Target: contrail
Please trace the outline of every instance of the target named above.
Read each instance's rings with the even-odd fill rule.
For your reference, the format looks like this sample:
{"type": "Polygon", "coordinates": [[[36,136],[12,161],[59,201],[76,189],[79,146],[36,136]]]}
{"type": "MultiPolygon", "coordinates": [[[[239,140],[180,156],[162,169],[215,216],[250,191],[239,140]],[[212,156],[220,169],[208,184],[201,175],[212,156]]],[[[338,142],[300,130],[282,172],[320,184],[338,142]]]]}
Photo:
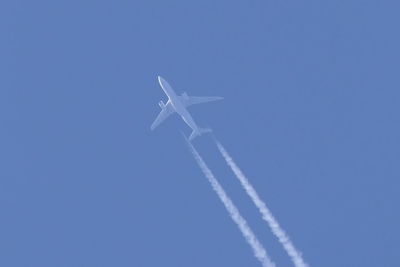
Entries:
{"type": "Polygon", "coordinates": [[[274,267],[275,265],[271,260],[267,254],[266,250],[259,241],[248,225],[245,219],[241,215],[236,207],[217,180],[195,148],[187,139],[186,141],[188,146],[200,168],[204,174],[211,184],[213,189],[217,194],[224,205],[233,221],[237,224],[244,237],[251,247],[254,253],[254,255],[261,263],[263,267],[274,267]]]}
{"type": "Polygon", "coordinates": [[[221,143],[214,138],[217,146],[220,152],[238,179],[245,190],[261,213],[263,219],[267,222],[273,233],[278,239],[296,267],[305,267],[309,265],[303,260],[301,253],[294,246],[292,242],[289,237],[281,227],[270,211],[266,205],[260,198],[254,188],[250,183],[246,177],[235,163],[228,153],[224,148],[221,143]]]}

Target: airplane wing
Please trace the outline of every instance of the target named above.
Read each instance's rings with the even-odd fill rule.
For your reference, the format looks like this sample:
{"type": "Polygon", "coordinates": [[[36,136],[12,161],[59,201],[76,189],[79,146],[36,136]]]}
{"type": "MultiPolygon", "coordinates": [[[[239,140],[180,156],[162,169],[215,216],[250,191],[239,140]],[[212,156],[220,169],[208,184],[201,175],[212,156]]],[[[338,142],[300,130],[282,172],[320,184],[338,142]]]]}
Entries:
{"type": "Polygon", "coordinates": [[[166,105],[162,108],[161,112],[160,112],[155,120],[152,124],[151,126],[151,130],[153,130],[160,124],[168,117],[175,112],[175,111],[170,102],[168,101],[166,105]]]}
{"type": "Polygon", "coordinates": [[[222,97],[200,97],[188,96],[185,94],[180,97],[182,102],[185,106],[186,107],[196,104],[198,104],[215,101],[221,100],[224,98],[222,97]]]}

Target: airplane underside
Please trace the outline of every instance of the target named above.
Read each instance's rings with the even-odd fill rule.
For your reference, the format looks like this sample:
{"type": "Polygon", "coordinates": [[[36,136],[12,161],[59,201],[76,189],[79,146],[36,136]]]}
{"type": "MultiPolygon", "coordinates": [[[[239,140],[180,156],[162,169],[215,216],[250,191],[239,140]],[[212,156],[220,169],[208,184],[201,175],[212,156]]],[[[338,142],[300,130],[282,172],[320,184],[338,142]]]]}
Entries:
{"type": "Polygon", "coordinates": [[[160,100],[159,104],[161,111],[151,126],[151,130],[153,130],[167,118],[172,114],[179,113],[184,121],[190,126],[193,130],[189,138],[190,141],[194,139],[195,137],[200,136],[205,133],[211,132],[211,130],[206,128],[199,128],[194,121],[187,109],[190,105],[198,104],[215,101],[224,99],[221,97],[200,97],[188,96],[186,92],[181,95],[176,95],[172,88],[162,77],[158,76],[158,78],[160,85],[168,97],[167,104],[160,100]]]}

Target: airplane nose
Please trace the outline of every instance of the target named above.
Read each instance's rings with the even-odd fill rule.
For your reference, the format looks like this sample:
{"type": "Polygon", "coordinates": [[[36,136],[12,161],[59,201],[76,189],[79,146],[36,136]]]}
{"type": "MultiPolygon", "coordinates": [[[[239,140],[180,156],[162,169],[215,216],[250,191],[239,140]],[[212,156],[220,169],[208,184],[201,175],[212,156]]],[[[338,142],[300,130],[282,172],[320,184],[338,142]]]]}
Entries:
{"type": "Polygon", "coordinates": [[[161,85],[162,88],[164,83],[165,84],[166,83],[164,79],[160,76],[158,76],[158,80],[160,85],[161,85]]]}

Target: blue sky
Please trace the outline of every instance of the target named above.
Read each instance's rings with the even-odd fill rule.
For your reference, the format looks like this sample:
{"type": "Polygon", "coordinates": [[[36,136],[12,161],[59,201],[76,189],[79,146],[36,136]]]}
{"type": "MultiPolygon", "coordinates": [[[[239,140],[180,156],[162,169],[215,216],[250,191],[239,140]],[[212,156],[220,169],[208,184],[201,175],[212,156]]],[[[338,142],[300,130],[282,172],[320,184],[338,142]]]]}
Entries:
{"type": "MultiPolygon", "coordinates": [[[[1,49],[0,74],[0,266],[260,266],[251,251],[186,148],[179,131],[189,134],[191,130],[177,117],[171,117],[154,132],[150,132],[150,125],[160,110],[156,103],[165,97],[156,80],[157,75],[163,76],[177,91],[199,96],[218,95],[225,97],[225,101],[192,107],[191,113],[200,126],[210,126],[255,187],[311,266],[397,266],[400,217],[398,210],[399,194],[400,104],[398,12],[400,4],[394,1],[160,1],[43,1],[4,0],[0,5],[1,49]]],[[[227,166],[210,138],[200,137],[194,144],[278,266],[293,266],[290,261],[227,166]]]]}

